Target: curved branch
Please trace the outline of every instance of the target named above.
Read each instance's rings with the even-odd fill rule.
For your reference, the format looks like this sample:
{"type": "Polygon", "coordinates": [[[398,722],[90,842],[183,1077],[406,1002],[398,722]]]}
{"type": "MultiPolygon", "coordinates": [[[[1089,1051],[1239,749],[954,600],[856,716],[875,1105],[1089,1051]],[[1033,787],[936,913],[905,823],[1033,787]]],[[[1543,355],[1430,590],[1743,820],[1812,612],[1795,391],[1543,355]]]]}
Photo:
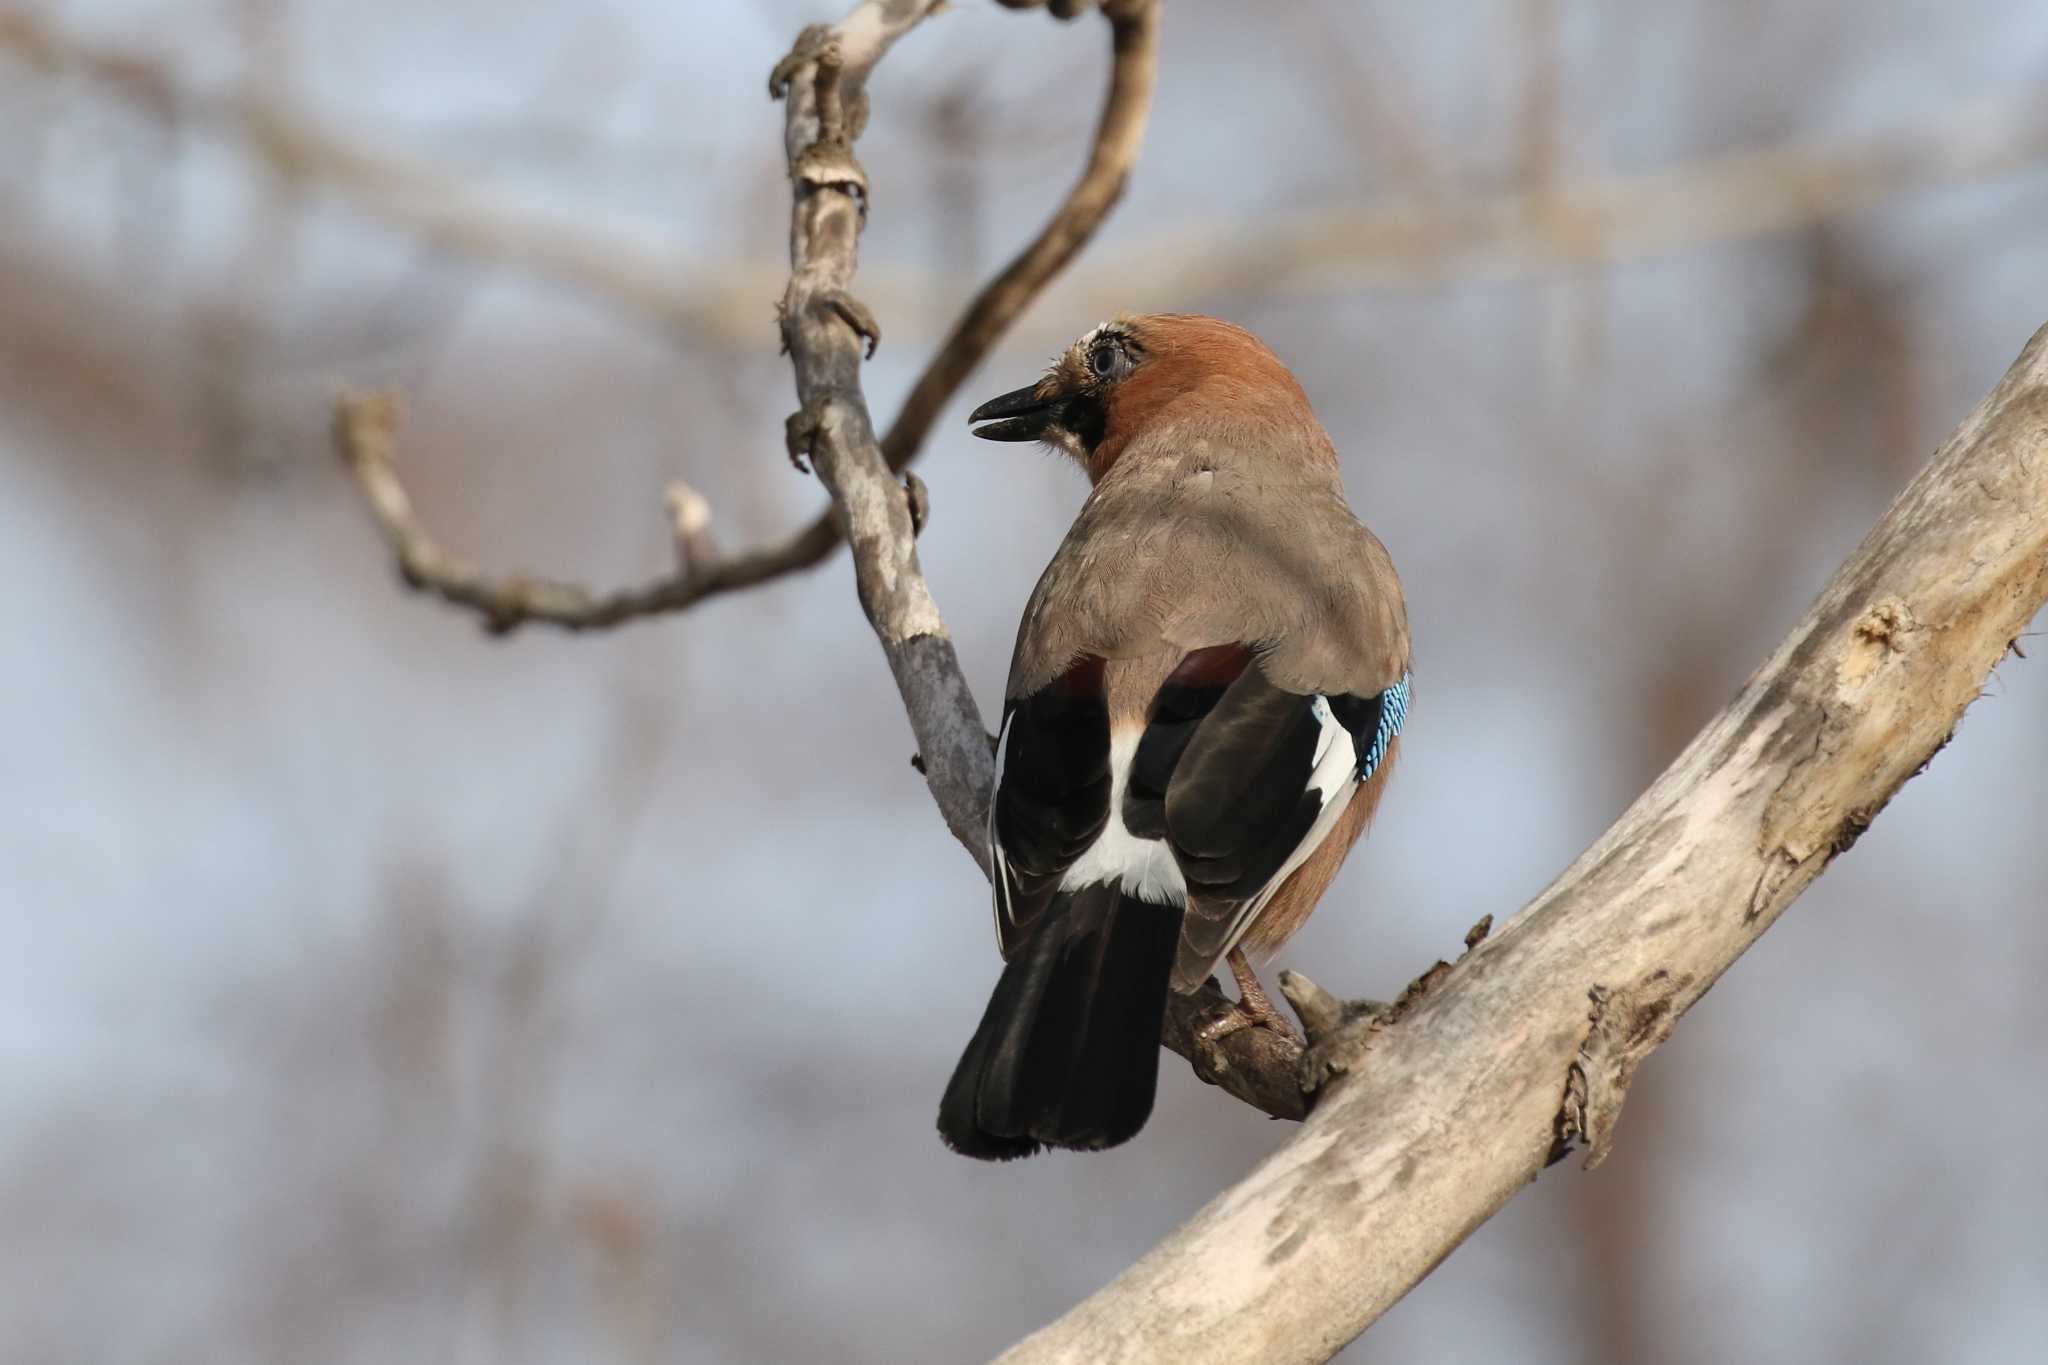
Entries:
{"type": "MultiPolygon", "coordinates": [[[[1093,237],[1121,197],[1141,149],[1156,87],[1158,10],[1156,0],[1113,0],[1103,6],[1112,33],[1112,63],[1107,93],[1083,174],[1035,238],[975,295],[916,381],[880,445],[888,467],[900,471],[914,461],[942,409],[1024,311],[1093,237]]],[[[817,566],[837,549],[843,538],[831,512],[767,553],[783,572],[817,566]]],[[[1043,0],[1028,0],[1011,8],[1034,7],[1043,0]]]]}
{"type": "Polygon", "coordinates": [[[915,458],[940,410],[1035,298],[1087,244],[1120,199],[1141,150],[1156,86],[1158,10],[1153,0],[1119,0],[1104,7],[1112,29],[1112,64],[1107,94],[1083,174],[1033,241],[976,294],[911,390],[882,444],[891,469],[903,469],[915,458]]]}
{"type": "MultiPolygon", "coordinates": [[[[396,474],[396,407],[390,397],[373,395],[343,402],[336,414],[336,441],[354,472],[409,585],[479,613],[487,630],[500,635],[534,622],[576,631],[611,628],[634,620],[685,610],[710,597],[747,588],[823,563],[842,542],[839,505],[784,540],[737,556],[682,563],[669,574],[640,586],[601,594],[574,582],[519,575],[490,579],[435,544],[414,513],[396,474]]],[[[1033,242],[976,294],[912,388],[880,448],[887,469],[902,470],[914,459],[944,406],[1021,313],[1092,237],[1119,198],[1140,150],[1157,79],[1157,0],[1114,0],[1105,6],[1112,33],[1113,57],[1108,93],[1086,167],[1079,181],[1033,242]]],[[[927,16],[933,6],[908,0],[870,0],[839,26],[810,28],[770,79],[773,92],[794,85],[830,40],[841,43],[843,70],[840,98],[848,141],[858,136],[865,119],[864,64],[870,42],[879,39],[882,51],[900,32],[897,15],[927,16]]],[[[880,330],[866,313],[856,323],[872,351],[880,330]]],[[[808,111],[804,126],[791,131],[817,141],[808,111]]]]}
{"type": "Polygon", "coordinates": [[[419,518],[397,470],[400,403],[393,393],[345,394],[337,403],[333,426],[335,445],[352,472],[407,585],[476,612],[489,632],[502,635],[528,622],[543,622],[571,630],[602,629],[644,616],[683,609],[706,597],[768,581],[798,566],[789,547],[726,556],[716,553],[709,536],[709,508],[702,497],[679,480],[671,485],[666,498],[677,545],[677,566],[671,574],[644,586],[599,596],[573,582],[518,575],[490,578],[438,545],[419,518]]]}
{"type": "Polygon", "coordinates": [[[1691,1006],[1947,742],[1988,675],[2048,596],[2048,328],[2042,328],[1999,384],[1888,511],[1777,652],[1617,824],[1503,930],[1429,981],[1398,1022],[1368,1016],[1316,1037],[1307,1059],[1316,1076],[1337,1078],[1294,1137],[1108,1286],[1004,1357],[1007,1362],[1318,1362],[1352,1340],[1570,1144],[1587,1144],[1590,1166],[1606,1155],[1632,1074],[1691,1006]]]}

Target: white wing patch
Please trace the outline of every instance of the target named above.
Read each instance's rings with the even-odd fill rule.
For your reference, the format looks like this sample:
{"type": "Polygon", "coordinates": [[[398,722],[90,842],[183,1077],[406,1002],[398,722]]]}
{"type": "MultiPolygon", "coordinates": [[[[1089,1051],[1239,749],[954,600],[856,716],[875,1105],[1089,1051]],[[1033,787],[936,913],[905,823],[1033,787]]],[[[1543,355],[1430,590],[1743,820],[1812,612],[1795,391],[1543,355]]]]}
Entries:
{"type": "Polygon", "coordinates": [[[1169,846],[1163,838],[1141,839],[1131,835],[1124,822],[1122,808],[1130,767],[1143,731],[1136,727],[1110,736],[1111,787],[1108,818],[1103,831],[1063,876],[1059,889],[1070,891],[1097,883],[1119,882],[1125,894],[1149,903],[1185,905],[1187,897],[1185,880],[1169,846]]]}

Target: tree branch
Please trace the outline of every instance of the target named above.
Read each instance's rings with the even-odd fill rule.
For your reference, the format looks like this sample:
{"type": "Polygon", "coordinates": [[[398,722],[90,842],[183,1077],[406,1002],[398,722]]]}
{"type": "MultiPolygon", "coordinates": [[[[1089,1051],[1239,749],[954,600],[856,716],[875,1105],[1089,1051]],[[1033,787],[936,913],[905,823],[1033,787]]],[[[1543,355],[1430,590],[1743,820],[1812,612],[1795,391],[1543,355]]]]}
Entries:
{"type": "Polygon", "coordinates": [[[837,26],[808,28],[771,78],[771,90],[786,100],[785,142],[792,188],[791,277],[779,309],[784,346],[791,357],[801,409],[786,424],[789,454],[813,465],[842,516],[853,555],[860,599],[897,681],[918,743],[925,778],[948,826],[985,871],[990,866],[985,829],[994,764],[983,722],[918,563],[910,497],[889,469],[875,438],[860,382],[860,365],[878,335],[872,316],[850,293],[868,201],[866,174],[853,155],[853,143],[866,121],[865,82],[870,70],[896,40],[935,9],[942,0],[863,0],[837,26]]]}
{"type": "Polygon", "coordinates": [[[1004,1356],[1006,1362],[1318,1362],[1352,1340],[1569,1145],[1586,1144],[1590,1167],[1607,1155],[1633,1073],[1688,1009],[1948,741],[1987,677],[2048,596],[2048,328],[2042,328],[2001,382],[1900,497],[1769,661],[1616,825],[1498,934],[1418,988],[1405,1018],[1358,1017],[1316,1033],[1306,1065],[1329,1091],[1290,1140],[1102,1291],[1004,1356]]]}
{"type": "MultiPolygon", "coordinates": [[[[396,404],[388,395],[362,395],[343,401],[336,415],[336,441],[359,482],[409,585],[479,613],[487,630],[502,635],[532,621],[575,631],[610,628],[634,620],[685,610],[712,596],[753,586],[823,563],[842,542],[838,506],[781,542],[732,557],[686,561],[671,573],[644,585],[600,595],[575,582],[519,575],[492,580],[438,547],[413,512],[396,470],[396,404]]],[[[888,469],[902,470],[915,458],[943,407],[1025,309],[1092,237],[1120,197],[1139,153],[1157,79],[1156,0],[1114,0],[1105,7],[1112,33],[1113,60],[1107,95],[1087,165],[1080,179],[1035,239],[976,294],[912,388],[880,447],[888,469]]],[[[840,93],[848,145],[865,124],[865,67],[853,62],[878,41],[883,51],[899,32],[896,14],[929,15],[932,5],[859,5],[860,24],[809,28],[770,78],[773,94],[792,86],[830,40],[841,43],[846,83],[840,93]]],[[[880,327],[865,309],[855,322],[872,352],[880,327]]],[[[806,111],[803,126],[786,129],[786,140],[803,133],[816,143],[815,114],[806,111]]]]}
{"type": "MultiPolygon", "coordinates": [[[[807,30],[773,77],[789,101],[786,134],[794,196],[791,242],[792,277],[781,310],[786,348],[792,357],[801,409],[788,420],[789,453],[813,464],[845,520],[861,602],[888,659],[918,743],[920,767],[950,830],[988,875],[987,817],[994,772],[987,731],[917,561],[911,501],[892,473],[884,443],[876,442],[858,377],[863,345],[872,339],[872,318],[850,293],[867,194],[865,175],[852,154],[852,137],[866,118],[846,102],[885,50],[921,13],[880,41],[856,48],[838,35],[874,32],[871,0],[836,28],[807,30]]],[[[1171,999],[1168,1044],[1190,1059],[1199,1075],[1276,1117],[1299,1118],[1308,1106],[1298,1080],[1300,1046],[1265,1029],[1240,1030],[1215,1043],[1198,1038],[1200,1026],[1228,1003],[1213,986],[1201,995],[1171,999]]],[[[1149,70],[1157,19],[1157,0],[1110,5],[1121,60],[1140,60],[1149,70]]],[[[1024,286],[999,280],[990,290],[1007,300],[991,308],[1022,307],[1024,286]]],[[[1050,255],[1028,270],[1056,269],[1050,255]]]]}
{"type": "Polygon", "coordinates": [[[718,555],[709,536],[710,508],[701,495],[680,480],[670,485],[666,500],[676,539],[677,567],[668,575],[645,586],[600,596],[575,583],[523,575],[489,578],[436,543],[415,512],[398,471],[397,452],[400,406],[396,396],[386,393],[347,394],[336,404],[334,442],[353,473],[406,584],[478,613],[488,631],[502,635],[528,622],[544,622],[572,630],[600,629],[650,615],[680,610],[717,593],[745,588],[782,575],[799,564],[788,546],[730,556],[718,555]]]}

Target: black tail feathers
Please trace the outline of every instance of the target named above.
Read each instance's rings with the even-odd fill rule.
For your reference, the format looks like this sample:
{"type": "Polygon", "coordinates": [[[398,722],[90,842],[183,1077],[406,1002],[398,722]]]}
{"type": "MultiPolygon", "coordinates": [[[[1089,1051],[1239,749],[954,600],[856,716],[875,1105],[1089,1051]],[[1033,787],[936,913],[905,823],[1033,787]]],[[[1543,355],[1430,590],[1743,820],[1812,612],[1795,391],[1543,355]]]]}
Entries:
{"type": "Polygon", "coordinates": [[[1111,885],[1096,885],[1057,895],[1008,963],[942,1098],[937,1125],[946,1145],[969,1157],[1004,1160],[1031,1155],[1045,1145],[1090,1151],[1120,1144],[1137,1133],[1151,1113],[1155,1093],[1166,995],[1180,929],[1181,908],[1137,901],[1111,885]]]}

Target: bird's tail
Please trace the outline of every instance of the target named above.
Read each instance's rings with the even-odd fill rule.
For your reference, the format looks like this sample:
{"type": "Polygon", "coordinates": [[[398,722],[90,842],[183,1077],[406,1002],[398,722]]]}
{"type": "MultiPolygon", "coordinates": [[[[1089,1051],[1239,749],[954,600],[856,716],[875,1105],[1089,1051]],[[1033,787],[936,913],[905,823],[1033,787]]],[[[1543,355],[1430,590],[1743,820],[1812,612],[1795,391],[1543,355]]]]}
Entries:
{"type": "Polygon", "coordinates": [[[1045,1146],[1098,1150],[1125,1142],[1143,1127],[1154,1101],[1166,995],[1183,913],[1179,907],[1137,901],[1109,883],[1057,894],[1007,963],[979,1026],[956,1068],[940,1106],[938,1128],[948,1146],[969,1157],[1003,1160],[1030,1155],[1045,1146]]]}

